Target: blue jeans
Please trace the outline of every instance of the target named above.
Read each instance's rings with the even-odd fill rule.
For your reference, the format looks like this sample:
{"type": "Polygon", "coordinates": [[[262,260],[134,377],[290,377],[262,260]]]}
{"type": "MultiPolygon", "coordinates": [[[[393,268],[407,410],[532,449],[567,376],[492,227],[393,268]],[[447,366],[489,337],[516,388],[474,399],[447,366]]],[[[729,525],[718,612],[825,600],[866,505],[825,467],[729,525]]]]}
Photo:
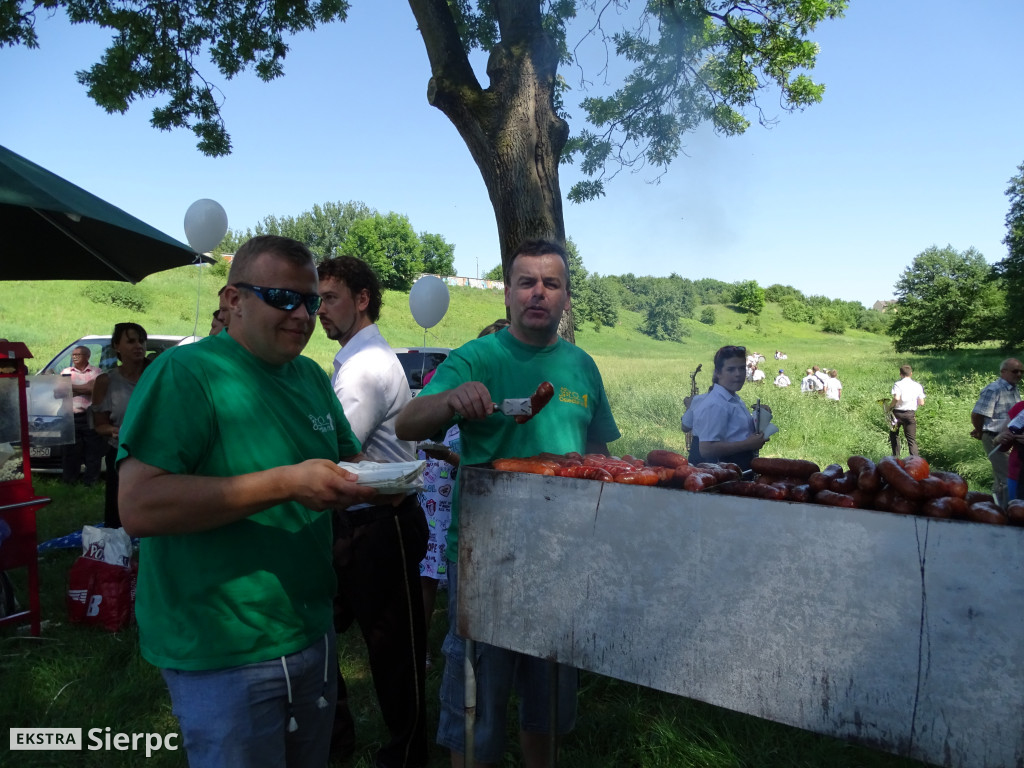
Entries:
{"type": "MultiPolygon", "coordinates": [[[[507,727],[507,708],[511,693],[514,689],[519,699],[520,729],[527,732],[549,733],[548,661],[478,642],[473,664],[476,677],[476,710],[474,730],[474,761],[500,764],[505,747],[507,727]]],[[[449,601],[448,606],[449,630],[442,647],[445,663],[440,694],[441,706],[437,743],[459,754],[465,754],[465,690],[464,667],[465,641],[456,634],[458,572],[457,563],[448,562],[449,601]]],[[[558,669],[558,729],[561,734],[570,732],[575,724],[577,706],[578,670],[559,664],[558,669]]]]}
{"type": "Polygon", "coordinates": [[[161,670],[170,692],[173,714],[178,718],[190,768],[308,768],[322,768],[327,765],[337,690],[337,656],[334,629],[308,647],[285,657],[226,669],[193,672],[168,669],[161,670]],[[285,666],[290,684],[292,702],[289,706],[285,666]],[[289,732],[289,722],[293,716],[298,728],[289,732]]]}

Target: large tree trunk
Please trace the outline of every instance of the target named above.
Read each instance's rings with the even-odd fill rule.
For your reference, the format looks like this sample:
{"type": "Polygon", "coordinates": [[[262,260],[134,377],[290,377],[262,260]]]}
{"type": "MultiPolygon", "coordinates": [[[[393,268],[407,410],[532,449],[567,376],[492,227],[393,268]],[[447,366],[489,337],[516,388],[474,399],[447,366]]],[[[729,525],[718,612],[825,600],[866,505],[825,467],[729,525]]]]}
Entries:
{"type": "MultiPolygon", "coordinates": [[[[491,86],[483,90],[472,69],[446,0],[410,0],[431,63],[432,75],[428,88],[428,101],[450,119],[464,140],[481,173],[495,213],[503,267],[518,244],[527,238],[543,238],[566,243],[558,170],[559,159],[569,134],[569,126],[555,112],[554,97],[558,59],[556,47],[541,26],[540,3],[535,0],[495,0],[494,6],[499,22],[500,42],[492,49],[487,68],[491,86]]],[[[562,336],[573,342],[571,316],[567,312],[559,329],[562,336]]]]}

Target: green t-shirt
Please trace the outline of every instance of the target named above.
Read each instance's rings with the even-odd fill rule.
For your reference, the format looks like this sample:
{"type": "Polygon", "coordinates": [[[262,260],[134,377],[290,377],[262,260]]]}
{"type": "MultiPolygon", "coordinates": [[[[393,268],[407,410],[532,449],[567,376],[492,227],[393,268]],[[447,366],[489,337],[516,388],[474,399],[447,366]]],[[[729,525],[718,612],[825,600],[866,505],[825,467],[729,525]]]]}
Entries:
{"type": "MultiPolygon", "coordinates": [[[[223,668],[267,660],[306,648],[330,628],[336,581],[332,566],[330,516],[290,501],[219,528],[201,533],[147,537],[141,541],[136,610],[142,655],[157,667],[192,671],[223,668]]],[[[272,366],[253,356],[226,333],[164,352],[146,371],[133,394],[120,435],[119,461],[128,456],[175,474],[228,477],[319,458],[337,461],[360,450],[326,374],[311,359],[300,357],[282,366],[272,366]]]]}
{"type": "MultiPolygon", "coordinates": [[[[561,339],[549,347],[535,347],[518,341],[506,328],[496,333],[476,339],[455,350],[438,369],[421,394],[430,395],[452,389],[467,381],[479,381],[485,385],[496,404],[507,398],[522,398],[532,395],[540,383],[548,381],[553,384],[555,393],[551,402],[525,424],[517,424],[513,418],[497,413],[483,420],[458,420],[462,448],[460,465],[465,466],[490,462],[497,458],[525,457],[543,452],[562,453],[584,451],[588,442],[612,442],[620,436],[609,406],[600,373],[592,358],[581,349],[561,339]]],[[[453,498],[451,522],[447,534],[447,557],[456,562],[460,499],[457,485],[453,498]]]]}

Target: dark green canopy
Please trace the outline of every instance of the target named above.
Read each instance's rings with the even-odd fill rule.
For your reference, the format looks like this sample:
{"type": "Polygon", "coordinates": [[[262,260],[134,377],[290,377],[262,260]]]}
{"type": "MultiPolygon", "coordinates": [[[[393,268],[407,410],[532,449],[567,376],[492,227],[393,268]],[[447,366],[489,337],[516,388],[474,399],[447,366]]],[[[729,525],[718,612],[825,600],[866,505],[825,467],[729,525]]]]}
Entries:
{"type": "Polygon", "coordinates": [[[197,262],[199,258],[191,248],[105,201],[0,145],[0,280],[58,279],[63,280],[123,280],[135,283],[152,273],[197,262]]]}

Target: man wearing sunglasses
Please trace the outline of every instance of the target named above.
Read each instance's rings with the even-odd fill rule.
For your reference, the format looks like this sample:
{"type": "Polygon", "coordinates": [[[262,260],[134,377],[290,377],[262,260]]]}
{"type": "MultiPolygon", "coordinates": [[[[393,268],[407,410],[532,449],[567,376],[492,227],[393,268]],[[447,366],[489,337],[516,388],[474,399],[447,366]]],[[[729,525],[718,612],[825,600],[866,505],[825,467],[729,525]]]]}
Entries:
{"type": "Polygon", "coordinates": [[[1008,501],[1007,477],[1008,473],[1008,455],[1004,452],[996,450],[996,437],[1005,426],[1009,409],[1021,399],[1018,388],[1024,374],[1024,368],[1019,360],[1012,358],[1003,361],[1000,368],[1000,378],[986,386],[982,391],[971,413],[972,428],[971,437],[981,440],[993,468],[993,496],[1004,509],[1008,501]]]}
{"type": "MultiPolygon", "coordinates": [[[[340,634],[357,622],[368,647],[372,677],[382,716],[391,738],[378,752],[375,765],[385,768],[414,768],[427,765],[425,686],[426,631],[418,566],[425,555],[430,531],[414,491],[398,505],[363,505],[334,512],[334,565],[339,584],[334,627],[340,634]]],[[[397,439],[393,422],[412,396],[403,367],[377,327],[383,296],[377,276],[366,262],[348,255],[323,261],[318,267],[319,291],[323,301],[317,314],[327,336],[342,345],[334,361],[332,386],[367,459],[376,462],[404,462],[417,460],[414,443],[397,439]]],[[[346,757],[354,748],[354,721],[348,708],[345,685],[339,674],[339,691],[331,756],[346,757]]]]}
{"type": "Polygon", "coordinates": [[[123,524],[130,535],[142,537],[136,609],[142,656],[162,670],[179,721],[190,766],[326,765],[336,696],[337,658],[332,620],[335,579],[331,562],[331,510],[374,499],[376,491],[359,486],[336,462],[359,457],[360,449],[326,375],[313,360],[299,356],[313,332],[320,301],[314,258],[304,245],[288,238],[263,236],[250,240],[237,251],[224,295],[230,316],[228,331],[159,356],[140,381],[119,434],[120,505],[123,524]]]}

